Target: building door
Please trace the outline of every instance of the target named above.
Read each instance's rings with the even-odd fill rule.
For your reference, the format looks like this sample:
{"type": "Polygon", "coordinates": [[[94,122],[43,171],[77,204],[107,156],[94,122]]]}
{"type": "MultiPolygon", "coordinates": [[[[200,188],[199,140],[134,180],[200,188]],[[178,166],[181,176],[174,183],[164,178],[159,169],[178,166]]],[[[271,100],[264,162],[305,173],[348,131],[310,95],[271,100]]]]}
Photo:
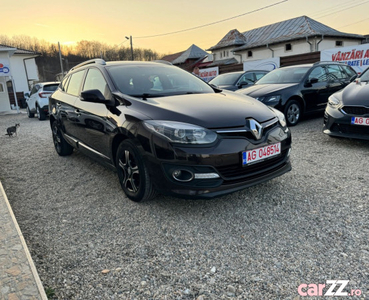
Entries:
{"type": "Polygon", "coordinates": [[[6,77],[0,77],[0,112],[9,111],[11,110],[10,103],[10,102],[6,85],[5,78],[6,77]]]}

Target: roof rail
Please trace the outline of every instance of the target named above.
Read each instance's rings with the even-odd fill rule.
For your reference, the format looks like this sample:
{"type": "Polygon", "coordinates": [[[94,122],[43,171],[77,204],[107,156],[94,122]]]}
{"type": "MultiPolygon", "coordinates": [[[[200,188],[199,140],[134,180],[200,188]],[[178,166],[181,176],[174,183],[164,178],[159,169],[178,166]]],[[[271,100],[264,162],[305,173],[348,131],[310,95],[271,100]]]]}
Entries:
{"type": "Polygon", "coordinates": [[[106,64],[105,60],[98,58],[94,59],[88,60],[77,65],[72,68],[71,71],[86,65],[91,64],[95,64],[106,65],[106,64]]]}

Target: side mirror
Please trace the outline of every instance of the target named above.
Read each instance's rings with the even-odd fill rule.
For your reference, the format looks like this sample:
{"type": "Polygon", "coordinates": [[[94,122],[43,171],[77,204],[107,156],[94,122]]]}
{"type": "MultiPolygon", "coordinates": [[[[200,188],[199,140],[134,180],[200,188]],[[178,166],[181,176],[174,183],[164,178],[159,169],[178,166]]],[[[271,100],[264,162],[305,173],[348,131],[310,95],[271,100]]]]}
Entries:
{"type": "Polygon", "coordinates": [[[239,89],[244,87],[245,86],[249,84],[248,82],[244,81],[241,82],[237,85],[239,89]]]}
{"type": "Polygon", "coordinates": [[[24,96],[25,98],[29,98],[30,96],[30,94],[28,92],[24,94],[24,96]]]}
{"type": "Polygon", "coordinates": [[[304,85],[306,87],[312,87],[312,84],[317,83],[319,80],[316,78],[310,78],[312,79],[307,80],[304,85]]]}
{"type": "Polygon", "coordinates": [[[115,101],[105,99],[104,95],[102,94],[100,90],[94,89],[92,90],[87,90],[82,92],[80,97],[81,101],[96,103],[105,104],[109,106],[115,106],[115,101]]]}

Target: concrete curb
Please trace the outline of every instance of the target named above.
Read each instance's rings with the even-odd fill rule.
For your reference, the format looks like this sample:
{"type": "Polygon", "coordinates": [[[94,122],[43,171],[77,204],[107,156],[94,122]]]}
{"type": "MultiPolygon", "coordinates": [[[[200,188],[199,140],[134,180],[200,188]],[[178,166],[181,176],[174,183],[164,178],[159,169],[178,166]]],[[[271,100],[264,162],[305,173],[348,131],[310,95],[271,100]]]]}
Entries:
{"type": "Polygon", "coordinates": [[[33,261],[22,233],[16,219],[9,202],[4,189],[1,182],[0,183],[0,201],[4,201],[8,209],[11,218],[18,235],[21,244],[25,255],[29,265],[31,272],[33,276],[35,285],[36,285],[39,292],[40,299],[44,300],[48,299],[44,290],[44,288],[38,274],[33,261]]]}

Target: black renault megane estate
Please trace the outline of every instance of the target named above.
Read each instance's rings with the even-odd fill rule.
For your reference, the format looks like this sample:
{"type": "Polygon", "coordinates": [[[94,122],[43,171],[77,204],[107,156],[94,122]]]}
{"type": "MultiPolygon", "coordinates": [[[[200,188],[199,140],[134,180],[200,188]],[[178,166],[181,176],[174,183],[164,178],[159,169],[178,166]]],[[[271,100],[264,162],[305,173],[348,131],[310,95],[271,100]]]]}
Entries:
{"type": "Polygon", "coordinates": [[[290,158],[291,136],[283,114],[249,97],[219,90],[212,87],[195,76],[177,67],[157,62],[106,62],[100,59],[94,59],[75,66],[65,77],[59,87],[49,99],[50,121],[55,149],[60,156],[70,155],[76,149],[116,169],[123,190],[129,199],[136,201],[149,200],[158,192],[186,198],[210,198],[232,192],[272,179],[291,170],[290,158]]]}

